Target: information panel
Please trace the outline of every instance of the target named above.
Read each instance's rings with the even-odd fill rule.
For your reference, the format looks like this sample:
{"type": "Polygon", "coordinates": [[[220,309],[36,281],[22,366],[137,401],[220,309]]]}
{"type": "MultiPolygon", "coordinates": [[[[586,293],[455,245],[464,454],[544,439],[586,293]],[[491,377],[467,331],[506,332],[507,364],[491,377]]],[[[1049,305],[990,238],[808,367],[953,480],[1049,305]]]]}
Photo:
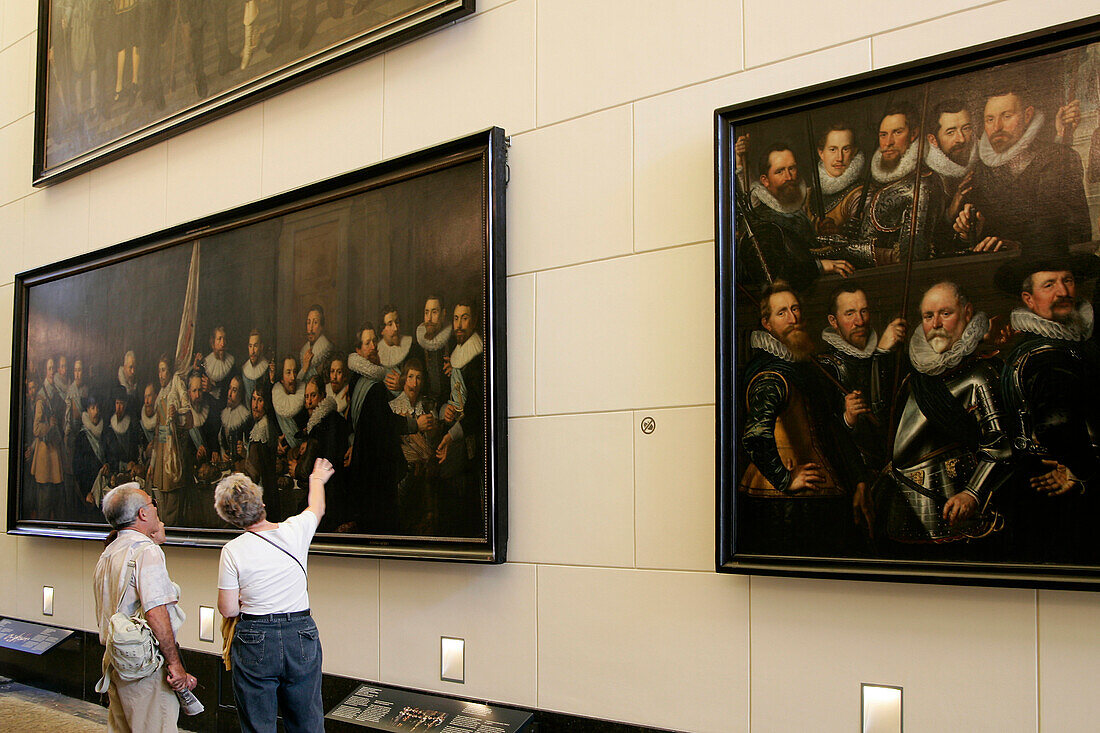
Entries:
{"type": "Polygon", "coordinates": [[[69,630],[5,618],[0,620],[0,647],[12,649],[40,655],[49,650],[70,636],[73,632],[69,630]]]}
{"type": "Polygon", "coordinates": [[[472,702],[364,684],[327,714],[327,718],[374,730],[407,733],[411,731],[430,731],[434,733],[518,733],[526,729],[532,717],[530,713],[472,702]]]}

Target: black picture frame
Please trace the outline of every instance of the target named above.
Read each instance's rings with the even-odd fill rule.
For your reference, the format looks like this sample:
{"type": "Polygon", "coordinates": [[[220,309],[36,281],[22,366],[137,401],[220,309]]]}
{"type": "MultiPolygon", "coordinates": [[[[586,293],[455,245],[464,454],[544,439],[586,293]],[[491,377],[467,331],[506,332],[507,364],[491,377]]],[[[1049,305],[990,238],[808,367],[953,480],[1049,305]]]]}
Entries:
{"type": "Polygon", "coordinates": [[[232,8],[223,3],[176,3],[150,4],[126,0],[98,3],[86,0],[61,5],[58,0],[39,0],[33,163],[33,185],[42,186],[56,183],[409,41],[473,13],[476,0],[405,0],[383,3],[372,0],[250,0],[232,8]],[[138,48],[136,71],[133,49],[138,48]]]}
{"type": "MultiPolygon", "coordinates": [[[[806,211],[813,206],[814,187],[821,185],[808,172],[818,168],[813,124],[821,135],[825,122],[846,114],[877,126],[883,118],[883,107],[864,113],[870,101],[909,96],[923,112],[919,139],[925,136],[932,103],[947,90],[965,99],[973,115],[975,161],[983,124],[981,100],[985,83],[1006,73],[1041,80],[1028,94],[1046,94],[1048,125],[1051,101],[1079,80],[1059,75],[1064,59],[1082,58],[1085,47],[1100,43],[1100,15],[1089,18],[884,69],[716,109],[715,114],[716,340],[716,571],[724,573],[1012,587],[1097,590],[1100,585],[1100,560],[1081,558],[1050,560],[1024,556],[1007,538],[999,551],[940,553],[918,547],[907,552],[888,551],[864,537],[860,551],[820,553],[754,545],[747,528],[751,500],[739,486],[751,461],[741,440],[748,410],[744,371],[750,356],[750,330],[762,328],[758,299],[764,281],[745,275],[753,250],[739,248],[738,242],[746,242],[739,203],[759,204],[734,180],[740,169],[750,183],[758,179],[752,155],[774,138],[785,138],[808,184],[806,211]],[[750,152],[739,169],[735,145],[743,133],[749,132],[750,152]]],[[[917,305],[924,285],[951,278],[973,295],[974,307],[1005,316],[1021,299],[995,292],[994,274],[1006,262],[1023,261],[1031,249],[1009,242],[1007,251],[914,262],[911,275],[904,275],[905,264],[856,270],[852,277],[865,289],[879,333],[900,312],[908,319],[910,338],[923,333],[917,305]],[[912,285],[907,307],[897,298],[907,277],[912,285]]],[[[806,327],[821,354],[824,345],[817,334],[826,321],[830,291],[843,279],[824,273],[800,290],[802,309],[813,320],[806,327]]],[[[1075,147],[1095,129],[1100,138],[1100,92],[1085,102],[1086,118],[1071,136],[1075,147]]],[[[1090,240],[1096,240],[1098,181],[1089,182],[1087,173],[1082,185],[1089,190],[1090,240]]],[[[1078,303],[1094,297],[1099,288],[1092,277],[1078,279],[1078,303]]],[[[863,137],[867,162],[878,147],[875,126],[851,135],[863,137]]],[[[1095,254],[1096,242],[1071,244],[1070,252],[1095,254]]],[[[954,545],[980,548],[980,539],[954,545]]]]}
{"type": "MultiPolygon", "coordinates": [[[[143,430],[153,444],[172,431],[173,456],[159,465],[183,464],[175,479],[156,479],[147,455],[168,455],[154,447],[135,454],[146,485],[182,492],[170,523],[160,500],[169,545],[219,546],[238,533],[209,513],[217,475],[244,468],[263,478],[264,455],[274,456],[274,476],[284,476],[294,468],[278,464],[278,452],[252,453],[297,437],[303,450],[335,453],[352,444],[343,483],[329,485],[327,513],[310,551],[324,554],[502,563],[507,555],[507,496],[505,202],[507,137],[501,128],[493,128],[191,222],[16,275],[10,435],[14,445],[28,445],[9,465],[8,534],[90,539],[103,538],[109,528],[95,506],[79,504],[101,458],[112,463],[99,488],[130,478],[132,464],[120,459],[117,479],[111,453],[90,452],[85,430],[96,430],[88,398],[75,388],[59,399],[83,406],[79,425],[74,410],[59,411],[48,393],[38,389],[30,405],[28,376],[41,383],[67,353],[74,384],[79,357],[83,383],[102,405],[100,444],[106,452],[109,434],[135,414],[130,431],[139,447],[143,430]],[[281,410],[270,395],[310,394],[302,374],[293,390],[265,378],[260,359],[300,355],[293,368],[303,367],[305,348],[322,353],[322,338],[302,344],[307,317],[315,317],[318,303],[323,334],[334,345],[319,369],[332,376],[336,358],[354,379],[352,347],[364,347],[362,324],[371,320],[383,369],[366,369],[362,402],[356,403],[356,381],[337,393],[359,410],[359,419],[341,432],[304,422],[308,413],[281,410]],[[173,373],[181,374],[180,389],[202,389],[207,421],[213,425],[215,390],[198,376],[217,377],[207,358],[200,373],[189,355],[214,344],[218,325],[238,363],[220,382],[222,404],[232,406],[250,366],[270,429],[267,443],[245,423],[236,450],[229,428],[209,444],[195,425],[199,409],[157,422],[157,408],[172,401],[173,373]],[[386,404],[405,393],[388,389],[382,373],[400,368],[414,375],[417,354],[423,379],[413,416],[428,410],[440,418],[427,429],[386,404]],[[414,325],[432,299],[443,301],[444,315],[435,342],[423,347],[414,325]],[[61,483],[38,470],[39,441],[70,457],[61,483]],[[61,433],[49,436],[47,414],[63,415],[56,425],[73,424],[74,440],[86,439],[83,451],[61,433]],[[394,357],[386,361],[384,323],[395,320],[407,322],[393,338],[394,357]],[[243,351],[254,327],[267,351],[252,363],[243,351]],[[448,335],[452,314],[472,314],[474,329],[448,335]],[[457,425],[465,426],[442,459],[436,451],[457,425]],[[166,389],[158,391],[157,354],[165,354],[166,389]],[[128,378],[122,349],[134,351],[136,367],[128,378]],[[42,431],[37,439],[31,415],[41,411],[42,431]],[[151,415],[136,395],[150,391],[151,415]],[[201,462],[197,457],[199,445],[212,445],[201,462]],[[448,418],[444,399],[457,409],[448,418]],[[445,355],[452,371],[442,376],[445,355]],[[124,379],[135,383],[128,397],[124,379]],[[219,445],[222,462],[212,463],[219,445]]],[[[277,501],[265,490],[268,512],[287,516],[304,508],[300,471],[297,486],[275,478],[277,501]]],[[[311,451],[299,460],[311,467],[311,451]]]]}

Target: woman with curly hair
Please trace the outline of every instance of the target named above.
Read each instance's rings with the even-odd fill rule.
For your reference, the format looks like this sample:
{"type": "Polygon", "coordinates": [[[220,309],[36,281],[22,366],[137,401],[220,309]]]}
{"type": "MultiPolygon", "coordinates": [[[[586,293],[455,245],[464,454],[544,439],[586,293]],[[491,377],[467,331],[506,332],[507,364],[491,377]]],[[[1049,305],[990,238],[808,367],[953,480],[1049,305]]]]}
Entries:
{"type": "Polygon", "coordinates": [[[225,618],[238,618],[230,649],[234,692],[242,731],[275,731],[277,714],[281,712],[288,733],[324,730],[321,691],[321,647],[317,628],[310,615],[306,568],[308,548],[325,510],[325,484],[334,473],[330,461],[318,458],[310,476],[306,510],[277,524],[267,521],[262,488],[241,472],[232,474],[220,481],[215,491],[215,509],[222,519],[246,532],[224,545],[220,558],[218,608],[225,618]]]}

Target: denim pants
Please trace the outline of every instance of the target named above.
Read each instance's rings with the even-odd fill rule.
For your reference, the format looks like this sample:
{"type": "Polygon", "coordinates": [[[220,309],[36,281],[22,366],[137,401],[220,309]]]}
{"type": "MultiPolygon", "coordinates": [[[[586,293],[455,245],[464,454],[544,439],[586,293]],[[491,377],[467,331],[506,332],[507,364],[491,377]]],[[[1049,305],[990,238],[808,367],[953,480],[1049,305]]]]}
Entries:
{"type": "Polygon", "coordinates": [[[288,618],[283,614],[274,614],[261,620],[239,620],[231,647],[233,686],[241,729],[246,733],[275,733],[277,712],[281,713],[287,733],[318,733],[324,730],[321,684],[322,653],[317,627],[310,616],[288,618]]]}

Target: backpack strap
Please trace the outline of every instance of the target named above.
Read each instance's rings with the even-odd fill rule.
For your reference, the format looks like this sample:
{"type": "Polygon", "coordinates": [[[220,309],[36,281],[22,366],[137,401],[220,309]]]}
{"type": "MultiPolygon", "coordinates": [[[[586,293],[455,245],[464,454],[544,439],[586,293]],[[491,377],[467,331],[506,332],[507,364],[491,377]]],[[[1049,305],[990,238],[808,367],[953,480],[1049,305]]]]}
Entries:
{"type": "MultiPolygon", "coordinates": [[[[118,588],[119,599],[116,605],[115,614],[120,612],[126,589],[129,585],[131,580],[136,572],[136,560],[134,548],[147,543],[149,541],[139,541],[134,543],[127,549],[126,572],[120,575],[120,582],[118,588]]],[[[95,685],[95,691],[101,694],[106,692],[110,685],[109,671],[110,667],[110,649],[105,649],[102,664],[102,675],[95,685]]],[[[108,636],[105,646],[110,646],[111,627],[109,623],[108,628],[108,636]]],[[[139,603],[138,613],[144,615],[139,603]]]]}

